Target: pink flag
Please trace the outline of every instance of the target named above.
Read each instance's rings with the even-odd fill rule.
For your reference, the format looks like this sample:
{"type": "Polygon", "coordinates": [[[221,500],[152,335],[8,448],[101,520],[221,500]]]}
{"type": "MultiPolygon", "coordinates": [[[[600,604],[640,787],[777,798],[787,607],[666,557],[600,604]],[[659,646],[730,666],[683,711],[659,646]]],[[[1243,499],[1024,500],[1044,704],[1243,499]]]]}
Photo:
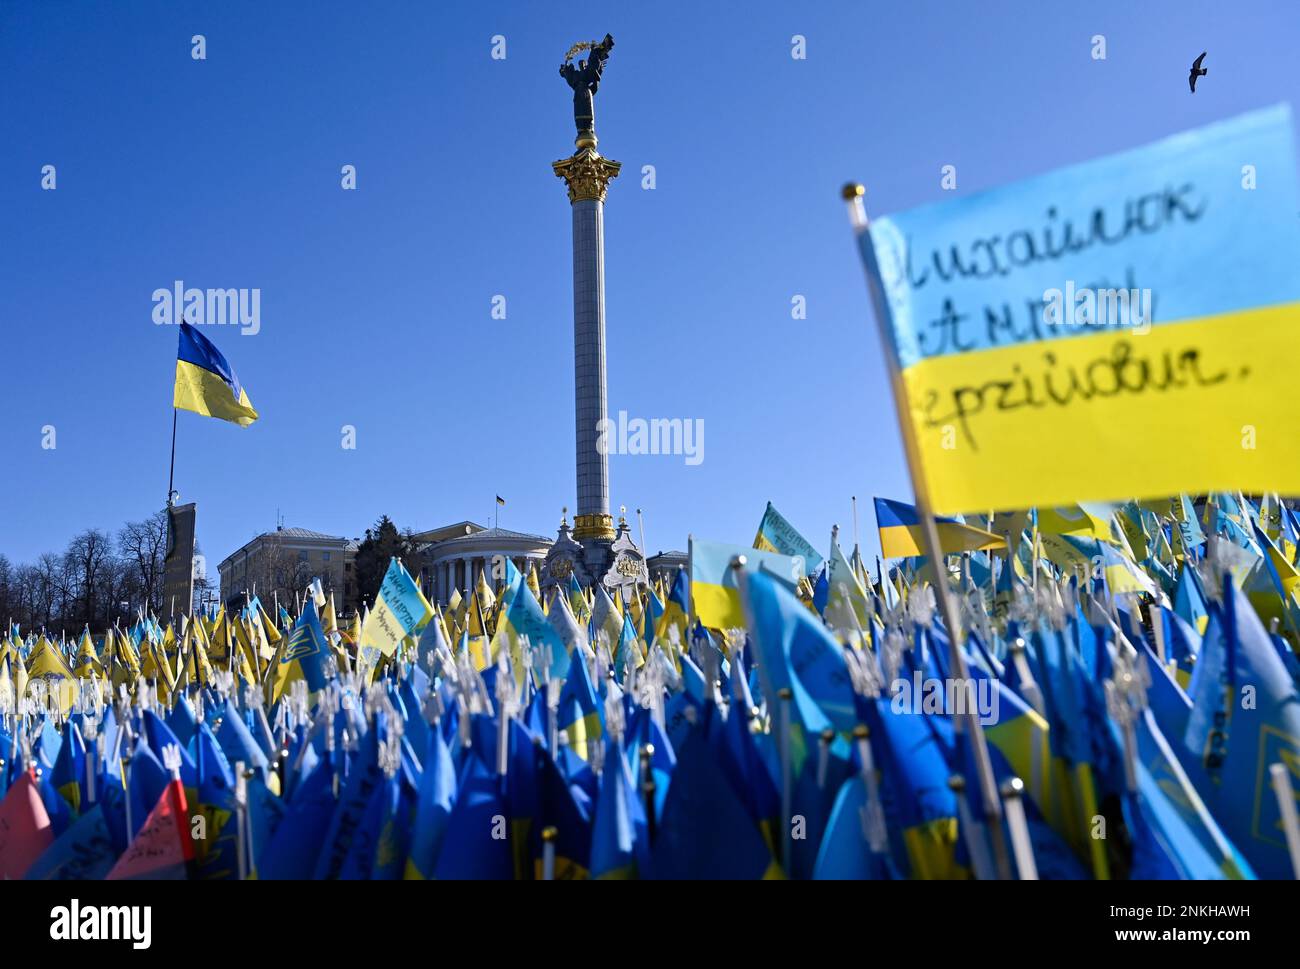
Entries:
{"type": "Polygon", "coordinates": [[[30,768],[22,774],[0,803],[0,879],[20,879],[37,859],[54,840],[50,821],[36,784],[33,772],[30,768]]]}
{"type": "Polygon", "coordinates": [[[187,828],[188,819],[183,788],[179,780],[172,780],[162,793],[141,829],[106,877],[107,880],[135,879],[181,879],[186,877],[186,861],[193,857],[193,851],[187,828]]]}

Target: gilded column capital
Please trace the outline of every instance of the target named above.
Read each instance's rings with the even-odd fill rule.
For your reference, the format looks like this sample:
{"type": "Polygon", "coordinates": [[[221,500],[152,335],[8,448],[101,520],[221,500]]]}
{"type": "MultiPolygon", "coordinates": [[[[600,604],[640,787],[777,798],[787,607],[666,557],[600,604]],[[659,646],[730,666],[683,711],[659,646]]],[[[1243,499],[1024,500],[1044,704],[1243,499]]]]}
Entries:
{"type": "Polygon", "coordinates": [[[615,537],[612,515],[603,513],[575,515],[573,534],[574,538],[580,541],[587,539],[598,539],[613,541],[615,537]]]}
{"type": "Polygon", "coordinates": [[[568,158],[553,162],[555,176],[565,178],[571,203],[586,200],[595,200],[604,203],[609,182],[619,174],[621,163],[604,158],[591,147],[584,147],[568,158]]]}

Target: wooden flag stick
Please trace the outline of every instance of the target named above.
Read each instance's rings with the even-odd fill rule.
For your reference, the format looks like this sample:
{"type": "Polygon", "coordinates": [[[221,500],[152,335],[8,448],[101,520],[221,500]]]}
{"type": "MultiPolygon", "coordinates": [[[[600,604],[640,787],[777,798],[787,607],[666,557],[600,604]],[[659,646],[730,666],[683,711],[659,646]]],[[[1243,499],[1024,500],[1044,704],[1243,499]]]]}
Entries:
{"type": "Polygon", "coordinates": [[[1039,880],[1023,804],[1021,798],[1024,786],[1019,778],[1011,777],[1002,786],[1002,795],[1020,880],[1039,880]]]}
{"type": "MultiPolygon", "coordinates": [[[[869,224],[863,198],[866,190],[859,183],[844,186],[842,195],[848,206],[850,220],[866,265],[866,277],[885,364],[888,371],[926,554],[935,570],[937,596],[949,637],[950,673],[964,689],[973,687],[960,645],[961,635],[956,606],[947,583],[946,569],[941,569],[941,549],[919,447],[911,420],[906,389],[888,328],[890,319],[869,234],[869,224]]],[[[954,718],[955,728],[967,730],[971,737],[979,790],[989,822],[987,826],[992,841],[999,878],[1011,878],[1010,859],[1002,832],[1002,808],[985,736],[977,715],[970,710],[954,718]]]]}
{"type": "Polygon", "coordinates": [[[555,874],[555,841],[558,835],[557,828],[553,826],[548,826],[542,830],[543,854],[543,869],[542,880],[554,880],[555,874]]]}
{"type": "Polygon", "coordinates": [[[1300,823],[1297,819],[1294,792],[1290,783],[1287,767],[1282,763],[1275,763],[1269,766],[1270,777],[1278,803],[1293,871],[1296,878],[1300,880],[1300,823]]]}

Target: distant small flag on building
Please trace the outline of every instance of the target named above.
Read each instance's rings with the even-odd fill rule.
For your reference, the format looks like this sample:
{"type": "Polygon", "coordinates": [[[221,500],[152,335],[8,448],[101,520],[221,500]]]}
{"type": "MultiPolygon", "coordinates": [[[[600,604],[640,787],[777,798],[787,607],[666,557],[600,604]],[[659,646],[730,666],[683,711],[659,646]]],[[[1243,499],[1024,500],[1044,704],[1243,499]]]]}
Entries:
{"type": "Polygon", "coordinates": [[[496,497],[496,503],[500,506],[505,506],[506,502],[505,499],[498,495],[496,497]]]}

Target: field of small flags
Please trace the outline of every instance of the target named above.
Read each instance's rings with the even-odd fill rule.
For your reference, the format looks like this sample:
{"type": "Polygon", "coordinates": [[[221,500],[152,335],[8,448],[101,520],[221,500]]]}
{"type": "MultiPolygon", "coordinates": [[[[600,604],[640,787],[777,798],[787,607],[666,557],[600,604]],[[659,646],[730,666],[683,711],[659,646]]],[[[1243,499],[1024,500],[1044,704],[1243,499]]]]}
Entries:
{"type": "Polygon", "coordinates": [[[149,615],[98,636],[10,627],[0,647],[0,877],[12,879],[585,879],[1293,878],[1300,847],[1293,790],[1300,751],[1299,521],[1276,495],[1215,494],[943,520],[943,563],[895,553],[919,548],[915,510],[898,502],[877,502],[885,564],[871,568],[856,547],[846,556],[834,535],[824,557],[769,506],[753,548],[692,541],[691,568],[628,596],[514,571],[433,607],[395,559],[370,611],[342,622],[317,582],[289,609],[248,596],[243,607],[164,619],[149,615]],[[943,581],[956,599],[960,630],[944,628],[934,591],[943,581]]]}

